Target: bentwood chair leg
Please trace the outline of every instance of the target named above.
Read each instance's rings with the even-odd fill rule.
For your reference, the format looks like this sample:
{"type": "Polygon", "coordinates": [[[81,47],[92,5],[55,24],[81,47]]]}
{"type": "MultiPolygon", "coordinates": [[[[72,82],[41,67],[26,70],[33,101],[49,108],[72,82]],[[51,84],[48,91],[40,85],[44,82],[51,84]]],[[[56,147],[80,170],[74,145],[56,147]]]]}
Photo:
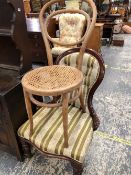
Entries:
{"type": "Polygon", "coordinates": [[[33,117],[32,109],[31,100],[30,102],[29,94],[24,90],[23,89],[24,93],[25,103],[28,116],[30,124],[30,138],[32,136],[33,132],[33,118],[32,115],[33,117]]]}
{"type": "Polygon", "coordinates": [[[86,112],[85,104],[84,103],[84,99],[82,91],[82,89],[79,97],[80,102],[83,112],[86,112]]]}
{"type": "Polygon", "coordinates": [[[62,107],[63,121],[64,136],[64,147],[67,148],[68,146],[68,94],[63,94],[62,97],[62,107]]]}

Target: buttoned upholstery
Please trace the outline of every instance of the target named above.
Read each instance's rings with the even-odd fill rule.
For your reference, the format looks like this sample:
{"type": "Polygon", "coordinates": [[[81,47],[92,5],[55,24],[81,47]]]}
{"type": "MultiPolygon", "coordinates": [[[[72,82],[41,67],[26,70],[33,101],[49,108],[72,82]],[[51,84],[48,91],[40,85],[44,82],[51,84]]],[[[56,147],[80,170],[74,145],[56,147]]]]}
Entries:
{"type": "MultiPolygon", "coordinates": [[[[83,33],[85,24],[86,23],[85,16],[81,15],[83,14],[79,14],[75,13],[77,14],[65,13],[67,14],[61,14],[58,21],[59,21],[59,28],[60,34],[60,38],[56,38],[56,40],[58,40],[63,43],[68,44],[73,43],[79,41],[83,33]]],[[[74,46],[62,46],[54,44],[54,47],[52,49],[52,54],[54,55],[58,55],[62,54],[62,53],[70,48],[76,47],[76,45],[74,46]]]]}
{"type": "MultiPolygon", "coordinates": [[[[98,76],[99,72],[99,66],[98,62],[95,57],[94,57],[91,55],[87,53],[85,53],[83,57],[82,70],[84,77],[82,88],[84,97],[84,102],[86,106],[89,91],[96,80],[98,76]]],[[[62,58],[62,59],[59,64],[64,65],[76,67],[76,60],[78,55],[77,51],[76,53],[73,53],[66,56],[62,58]]],[[[74,106],[79,107],[80,107],[80,103],[79,99],[77,99],[74,104],[74,106]]]]}

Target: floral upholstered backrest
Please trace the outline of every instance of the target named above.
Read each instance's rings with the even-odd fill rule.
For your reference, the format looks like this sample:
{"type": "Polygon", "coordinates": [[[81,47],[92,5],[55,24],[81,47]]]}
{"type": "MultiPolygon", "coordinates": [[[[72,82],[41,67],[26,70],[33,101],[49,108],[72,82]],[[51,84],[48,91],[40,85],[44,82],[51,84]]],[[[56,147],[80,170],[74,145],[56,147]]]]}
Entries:
{"type": "Polygon", "coordinates": [[[67,13],[65,14],[60,15],[59,19],[59,23],[60,37],[60,41],[64,43],[73,43],[80,40],[81,37],[83,33],[85,24],[86,23],[85,16],[81,14],[76,13],[76,14],[67,13]]]}
{"type": "MultiPolygon", "coordinates": [[[[86,105],[88,96],[89,91],[93,85],[96,81],[98,77],[100,68],[97,59],[93,56],[87,53],[85,53],[83,57],[82,71],[84,76],[83,84],[82,87],[84,98],[84,102],[86,105]]],[[[73,66],[71,67],[76,67],[76,59],[78,55],[77,51],[76,53],[73,53],[66,56],[62,58],[62,59],[59,64],[64,65],[73,66]]],[[[80,99],[76,100],[75,104],[73,104],[77,107],[80,107],[80,103],[79,100],[80,99]]]]}
{"type": "MultiPolygon", "coordinates": [[[[86,22],[85,16],[81,14],[75,13],[77,14],[66,13],[65,14],[61,14],[59,17],[59,24],[60,38],[52,38],[56,41],[59,41],[65,44],[75,43],[76,42],[80,40],[84,32],[84,29],[86,22]]],[[[70,49],[76,47],[76,45],[68,46],[69,45],[63,46],[53,43],[52,54],[57,56],[61,54],[65,51],[70,49]]]]}

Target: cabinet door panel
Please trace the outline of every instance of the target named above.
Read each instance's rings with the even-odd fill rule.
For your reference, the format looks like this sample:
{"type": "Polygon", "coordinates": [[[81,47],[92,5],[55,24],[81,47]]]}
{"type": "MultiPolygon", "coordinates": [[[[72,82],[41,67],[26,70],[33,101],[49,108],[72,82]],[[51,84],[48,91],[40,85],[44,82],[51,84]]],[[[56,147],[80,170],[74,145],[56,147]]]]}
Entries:
{"type": "Polygon", "coordinates": [[[0,127],[0,143],[5,145],[9,145],[8,140],[7,134],[3,127],[0,127]]]}
{"type": "Polygon", "coordinates": [[[4,112],[2,107],[2,103],[0,101],[0,142],[1,144],[8,145],[8,140],[7,131],[5,129],[6,127],[7,129],[6,124],[4,120],[4,112]]]}

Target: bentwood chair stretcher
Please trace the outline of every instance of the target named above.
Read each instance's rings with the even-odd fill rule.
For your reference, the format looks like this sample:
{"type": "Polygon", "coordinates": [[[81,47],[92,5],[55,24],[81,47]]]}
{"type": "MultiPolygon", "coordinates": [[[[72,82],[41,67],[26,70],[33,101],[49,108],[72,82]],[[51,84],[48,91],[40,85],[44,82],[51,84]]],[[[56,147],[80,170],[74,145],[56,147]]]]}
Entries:
{"type": "Polygon", "coordinates": [[[64,137],[64,146],[68,148],[68,102],[70,103],[74,101],[79,97],[80,101],[83,111],[85,111],[81,88],[81,86],[83,82],[83,76],[82,72],[77,69],[73,67],[67,66],[57,65],[53,65],[55,66],[48,66],[40,68],[35,69],[29,72],[23,77],[22,82],[24,92],[26,107],[29,119],[31,124],[30,127],[30,137],[32,136],[33,132],[33,122],[32,113],[31,102],[39,106],[50,107],[55,107],[62,106],[63,121],[64,137]],[[37,101],[33,96],[33,95],[44,96],[56,96],[61,95],[63,100],[59,103],[57,103],[49,104],[37,101]],[[72,96],[68,94],[73,92],[74,90],[76,95],[69,99],[68,98],[72,96]]]}

